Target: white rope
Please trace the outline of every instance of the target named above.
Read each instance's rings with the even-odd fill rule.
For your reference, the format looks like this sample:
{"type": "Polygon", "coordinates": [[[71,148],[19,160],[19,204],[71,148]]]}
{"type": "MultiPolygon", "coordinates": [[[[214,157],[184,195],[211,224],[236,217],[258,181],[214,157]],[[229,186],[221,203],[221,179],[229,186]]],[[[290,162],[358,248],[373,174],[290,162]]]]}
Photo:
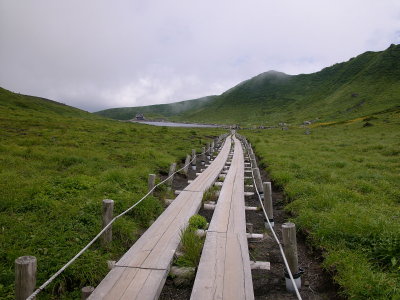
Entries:
{"type": "Polygon", "coordinates": [[[32,300],[44,289],[56,278],[68,267],[86,251],[115,221],[119,218],[123,216],[130,211],[139,204],[151,194],[157,187],[161,185],[167,181],[173,176],[188,166],[194,161],[195,157],[205,154],[211,150],[211,145],[207,150],[192,157],[191,161],[180,169],[176,171],[165,179],[156,185],[144,196],[137,202],[123,212],[112,219],[96,236],[69,261],[60,269],[54,274],[44,283],[31,294],[26,300],[32,300]]]}
{"type": "MultiPolygon", "coordinates": [[[[267,214],[260,195],[256,184],[252,164],[250,159],[251,170],[252,168],[252,174],[253,184],[255,188],[257,194],[264,214],[267,221],[270,229],[280,249],[284,263],[288,272],[289,276],[295,290],[298,300],[302,300],[302,298],[299,292],[291,271],[288,264],[282,245],[277,236],[274,230],[267,214]]],[[[246,146],[249,148],[249,145],[246,146]]]]}

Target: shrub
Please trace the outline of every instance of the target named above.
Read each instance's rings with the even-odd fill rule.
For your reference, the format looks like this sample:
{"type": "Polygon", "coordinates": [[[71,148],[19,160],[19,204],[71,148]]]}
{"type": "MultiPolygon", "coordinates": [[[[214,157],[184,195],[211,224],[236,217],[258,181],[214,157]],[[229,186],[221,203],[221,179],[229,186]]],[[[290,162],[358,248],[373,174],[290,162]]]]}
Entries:
{"type": "Polygon", "coordinates": [[[197,215],[193,215],[189,220],[189,227],[193,229],[206,229],[207,225],[207,221],[203,216],[196,214],[197,215]]]}

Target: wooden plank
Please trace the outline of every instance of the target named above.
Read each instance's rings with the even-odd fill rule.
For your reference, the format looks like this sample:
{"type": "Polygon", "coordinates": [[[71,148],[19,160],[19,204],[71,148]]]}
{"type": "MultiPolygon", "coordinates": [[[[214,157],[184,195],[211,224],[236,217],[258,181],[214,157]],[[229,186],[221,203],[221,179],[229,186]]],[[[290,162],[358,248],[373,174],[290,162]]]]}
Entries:
{"type": "Polygon", "coordinates": [[[230,168],[223,185],[207,234],[203,251],[191,296],[191,300],[224,299],[242,299],[253,300],[254,296],[246,232],[246,227],[244,197],[244,167],[243,150],[241,145],[235,137],[235,150],[230,168]]]}
{"type": "Polygon", "coordinates": [[[208,232],[206,240],[203,249],[195,281],[190,299],[222,299],[223,293],[223,285],[218,283],[223,282],[225,261],[226,237],[226,233],[208,232]]]}
{"type": "Polygon", "coordinates": [[[220,153],[210,166],[186,187],[151,226],[125,254],[116,264],[116,268],[112,269],[95,290],[89,299],[157,299],[165,282],[174,253],[180,241],[180,232],[186,225],[189,218],[199,210],[204,190],[213,184],[223,167],[227,158],[231,143],[231,139],[227,139],[220,153]]]}

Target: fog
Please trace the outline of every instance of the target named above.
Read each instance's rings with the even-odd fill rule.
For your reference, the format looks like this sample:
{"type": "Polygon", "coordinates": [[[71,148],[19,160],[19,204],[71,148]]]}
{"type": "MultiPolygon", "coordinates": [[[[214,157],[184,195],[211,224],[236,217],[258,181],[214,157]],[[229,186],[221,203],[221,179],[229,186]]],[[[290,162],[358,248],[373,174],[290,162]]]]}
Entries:
{"type": "Polygon", "coordinates": [[[268,70],[275,70],[291,74],[314,72],[338,62],[345,61],[365,51],[382,51],[392,43],[400,43],[400,1],[349,0],[325,1],[284,1],[260,0],[246,1],[224,0],[216,1],[150,0],[146,1],[62,0],[0,0],[0,86],[16,92],[45,97],[83,109],[93,111],[114,107],[135,106],[174,102],[221,93],[242,81],[268,70]]]}

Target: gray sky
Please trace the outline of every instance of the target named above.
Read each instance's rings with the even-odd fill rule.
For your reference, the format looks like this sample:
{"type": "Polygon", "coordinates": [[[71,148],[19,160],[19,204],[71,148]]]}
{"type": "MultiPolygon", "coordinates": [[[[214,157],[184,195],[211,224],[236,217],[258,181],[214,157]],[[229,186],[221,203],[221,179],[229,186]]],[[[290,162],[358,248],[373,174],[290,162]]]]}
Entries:
{"type": "Polygon", "coordinates": [[[129,0],[0,0],[0,86],[13,91],[45,97],[90,111],[114,107],[147,105],[180,101],[215,94],[219,94],[240,82],[265,71],[276,70],[290,74],[309,73],[348,59],[369,50],[376,51],[385,50],[391,43],[400,44],[400,0],[394,0],[246,0],[129,0]]]}

